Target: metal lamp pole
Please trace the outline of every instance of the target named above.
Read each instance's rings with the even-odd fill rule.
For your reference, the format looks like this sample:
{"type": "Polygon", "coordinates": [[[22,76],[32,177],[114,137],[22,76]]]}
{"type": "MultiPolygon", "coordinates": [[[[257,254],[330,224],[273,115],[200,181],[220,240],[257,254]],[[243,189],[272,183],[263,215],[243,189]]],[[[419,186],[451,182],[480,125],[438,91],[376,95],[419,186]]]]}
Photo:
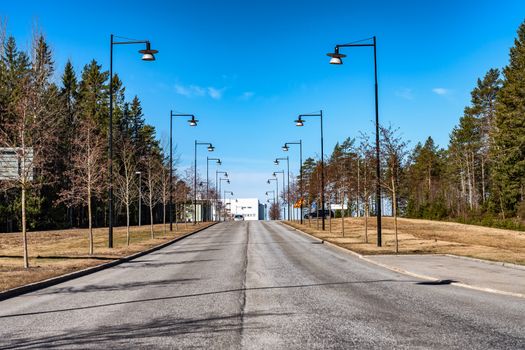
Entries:
{"type": "MultiPolygon", "coordinates": [[[[229,185],[230,181],[228,178],[220,178],[219,181],[219,196],[220,196],[222,184],[222,181],[226,181],[229,185]]],[[[219,213],[219,222],[220,220],[220,211],[219,213]]],[[[223,196],[223,200],[225,199],[223,196]]],[[[227,176],[227,175],[228,174],[224,175],[227,176]]]]}
{"type": "Polygon", "coordinates": [[[326,54],[331,57],[330,64],[340,65],[343,64],[342,59],[347,56],[339,53],[339,48],[344,47],[373,47],[374,65],[375,93],[375,109],[376,153],[376,187],[377,233],[377,246],[381,247],[382,243],[381,214],[381,194],[380,179],[381,175],[380,164],[380,154],[379,131],[378,95],[377,63],[377,52],[376,37],[374,37],[347,44],[342,44],[336,45],[333,53],[326,54]],[[362,43],[365,41],[369,41],[372,40],[372,43],[362,43]]]}
{"type": "Polygon", "coordinates": [[[282,148],[283,151],[288,151],[289,149],[288,145],[295,144],[299,144],[300,152],[300,223],[303,224],[303,189],[302,191],[303,185],[303,171],[302,152],[302,140],[297,141],[299,142],[286,142],[282,148]]]}
{"type": "Polygon", "coordinates": [[[194,156],[194,201],[193,205],[194,209],[194,217],[193,224],[195,225],[197,221],[197,146],[202,145],[206,145],[209,152],[215,151],[214,150],[214,148],[212,144],[207,142],[199,142],[195,139],[194,156]]]}
{"type": "Polygon", "coordinates": [[[141,188],[141,173],[140,171],[136,171],[135,174],[139,176],[139,186],[138,184],[139,190],[139,197],[138,214],[138,225],[140,228],[141,224],[141,205],[142,207],[141,200],[142,195],[141,188]]]}
{"type": "MultiPolygon", "coordinates": [[[[209,200],[209,161],[211,160],[215,160],[217,165],[221,165],[222,163],[220,159],[218,158],[211,158],[207,157],[206,170],[206,197],[207,203],[209,200]]],[[[207,220],[211,219],[211,215],[209,218],[207,216],[207,220]]]]}
{"type": "Polygon", "coordinates": [[[325,191],[324,168],[324,150],[323,127],[323,114],[322,110],[318,113],[304,114],[300,114],[297,120],[295,120],[296,126],[300,127],[304,126],[304,122],[303,117],[310,117],[315,116],[320,117],[320,132],[321,154],[321,195],[322,229],[324,232],[325,228],[325,191]]]}
{"type": "Polygon", "coordinates": [[[150,49],[150,42],[147,40],[116,41],[113,40],[115,36],[111,34],[110,37],[110,71],[109,92],[110,96],[109,126],[108,141],[109,155],[109,193],[108,204],[109,208],[108,233],[108,247],[113,249],[113,145],[112,147],[113,141],[113,46],[116,45],[145,44],[146,48],[143,50],[139,50],[139,53],[143,54],[142,60],[147,61],[155,61],[155,55],[159,51],[150,49]]]}
{"type": "MultiPolygon", "coordinates": [[[[267,180],[268,185],[269,183],[270,185],[271,181],[276,181],[276,191],[274,195],[274,204],[275,206],[278,202],[278,192],[279,194],[278,187],[279,189],[278,182],[278,178],[276,177],[275,177],[267,180]]],[[[279,214],[280,216],[280,213],[279,214]]]]}
{"type": "Polygon", "coordinates": [[[215,183],[217,187],[216,190],[216,213],[218,213],[218,220],[220,223],[220,213],[219,202],[221,191],[220,193],[220,188],[221,186],[220,181],[218,178],[218,174],[222,174],[226,177],[224,178],[228,178],[228,173],[224,171],[222,171],[216,170],[216,179],[215,183]]]}
{"type": "MultiPolygon", "coordinates": [[[[290,221],[290,182],[289,184],[290,178],[290,171],[289,162],[289,158],[288,156],[286,157],[276,158],[274,162],[275,165],[279,165],[279,161],[282,160],[286,160],[287,164],[287,207],[288,213],[287,211],[288,217],[288,221],[290,221]]],[[[284,179],[283,181],[283,187],[284,185],[284,179]]],[[[284,171],[283,173],[283,178],[284,176],[284,171]]]]}
{"type": "MultiPolygon", "coordinates": [[[[285,174],[284,170],[280,170],[282,171],[275,171],[272,175],[275,177],[277,177],[277,174],[281,173],[283,178],[282,186],[283,188],[283,192],[284,194],[285,178],[285,174]]],[[[286,218],[285,213],[285,208],[283,205],[283,220],[287,219],[286,218]]],[[[278,193],[277,196],[279,195],[278,193]]]]}
{"type": "Polygon", "coordinates": [[[172,209],[173,203],[173,156],[172,131],[173,117],[192,117],[188,122],[190,126],[197,126],[198,121],[193,114],[182,114],[174,113],[170,109],[170,182],[169,187],[170,191],[169,206],[170,231],[173,231],[173,207],[172,209]]]}

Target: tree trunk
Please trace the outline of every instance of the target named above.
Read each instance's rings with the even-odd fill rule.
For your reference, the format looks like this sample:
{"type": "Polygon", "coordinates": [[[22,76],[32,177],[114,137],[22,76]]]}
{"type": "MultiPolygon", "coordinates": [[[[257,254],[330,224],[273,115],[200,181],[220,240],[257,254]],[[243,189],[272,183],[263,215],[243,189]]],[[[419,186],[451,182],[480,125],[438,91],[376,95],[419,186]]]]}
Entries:
{"type": "Polygon", "coordinates": [[[126,227],[127,241],[127,246],[129,246],[130,242],[130,216],[129,209],[129,205],[127,202],[126,207],[126,221],[127,229],[126,227]]]}
{"type": "Polygon", "coordinates": [[[364,212],[365,220],[365,243],[368,243],[368,225],[369,207],[368,198],[366,198],[365,209],[365,214],[364,212]]]}
{"type": "Polygon", "coordinates": [[[24,268],[29,268],[28,253],[27,233],[26,224],[26,190],[24,185],[22,185],[21,201],[22,221],[22,230],[23,248],[24,268]]]}
{"type": "Polygon", "coordinates": [[[342,222],[341,220],[342,228],[342,234],[343,238],[345,236],[344,225],[345,210],[344,209],[344,201],[345,197],[344,196],[344,192],[342,197],[341,204],[341,214],[342,222]]]}
{"type": "Polygon", "coordinates": [[[166,232],[166,208],[165,201],[163,201],[163,233],[165,236],[166,232]]]}
{"type": "Polygon", "coordinates": [[[398,236],[397,215],[397,204],[396,191],[395,180],[393,176],[392,177],[391,181],[392,187],[392,195],[393,215],[394,219],[395,239],[395,249],[396,255],[399,251],[398,236]]]}
{"type": "Polygon", "coordinates": [[[92,220],[92,211],[91,194],[89,189],[88,191],[88,223],[89,231],[88,235],[89,245],[89,255],[93,255],[93,239],[92,220]]]}
{"type": "Polygon", "coordinates": [[[154,233],[153,224],[154,226],[153,219],[153,207],[151,189],[150,191],[149,200],[150,218],[150,228],[151,238],[153,239],[155,238],[154,233]]]}

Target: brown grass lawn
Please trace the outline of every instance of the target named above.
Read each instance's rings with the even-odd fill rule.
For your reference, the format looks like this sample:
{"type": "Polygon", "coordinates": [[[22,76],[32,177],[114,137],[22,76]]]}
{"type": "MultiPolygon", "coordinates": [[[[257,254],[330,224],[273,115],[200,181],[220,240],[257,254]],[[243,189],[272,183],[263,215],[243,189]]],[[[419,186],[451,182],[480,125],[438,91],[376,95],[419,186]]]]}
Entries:
{"type": "Polygon", "coordinates": [[[140,227],[136,226],[131,228],[131,244],[126,247],[126,227],[114,227],[114,249],[107,248],[107,242],[108,228],[94,228],[94,256],[88,256],[88,229],[76,229],[36,232],[28,232],[28,247],[30,258],[30,268],[26,270],[23,266],[21,238],[21,233],[8,233],[0,234],[0,291],[23,285],[100,264],[144,250],[208,225],[208,223],[201,223],[195,227],[191,224],[177,224],[177,231],[170,232],[168,224],[164,235],[162,223],[154,226],[155,238],[151,239],[149,225],[144,225],[140,227]]]}
{"type": "MultiPolygon", "coordinates": [[[[525,232],[492,228],[448,222],[413,219],[398,219],[399,254],[424,254],[428,253],[441,254],[453,254],[489,260],[525,265],[525,232]]],[[[362,254],[395,254],[395,245],[393,225],[394,220],[390,216],[382,219],[382,237],[383,247],[377,247],[376,218],[371,216],[368,220],[368,239],[369,243],[365,243],[364,230],[364,218],[346,218],[344,223],[346,235],[342,236],[342,222],[340,218],[331,220],[332,226],[331,232],[328,218],[326,222],[326,228],[324,232],[317,228],[316,220],[304,220],[303,226],[296,222],[287,223],[303,231],[330,242],[362,254]]],[[[318,226],[321,227],[321,219],[318,226]]]]}

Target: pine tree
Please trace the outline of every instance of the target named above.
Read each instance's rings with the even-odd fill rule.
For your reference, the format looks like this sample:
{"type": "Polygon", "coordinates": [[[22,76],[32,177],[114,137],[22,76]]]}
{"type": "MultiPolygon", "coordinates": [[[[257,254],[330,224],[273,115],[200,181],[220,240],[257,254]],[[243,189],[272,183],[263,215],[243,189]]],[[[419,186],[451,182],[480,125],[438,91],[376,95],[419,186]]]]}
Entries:
{"type": "Polygon", "coordinates": [[[525,174],[525,21],[518,30],[514,45],[510,50],[510,63],[503,69],[504,79],[502,87],[498,94],[495,119],[495,127],[491,152],[493,160],[492,175],[492,199],[502,216],[514,215],[520,202],[524,200],[525,174]]]}

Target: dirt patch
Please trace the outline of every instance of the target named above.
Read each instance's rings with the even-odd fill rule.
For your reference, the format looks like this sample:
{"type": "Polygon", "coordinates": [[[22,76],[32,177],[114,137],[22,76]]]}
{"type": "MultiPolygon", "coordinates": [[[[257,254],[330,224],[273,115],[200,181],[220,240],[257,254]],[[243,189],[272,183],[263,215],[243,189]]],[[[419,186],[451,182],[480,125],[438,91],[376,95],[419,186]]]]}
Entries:
{"type": "Polygon", "coordinates": [[[196,226],[189,224],[178,224],[176,229],[171,233],[168,228],[164,231],[164,225],[154,225],[155,238],[151,239],[150,226],[131,227],[131,244],[126,247],[126,227],[114,227],[114,248],[108,248],[108,228],[94,228],[94,255],[88,256],[88,229],[78,229],[35,232],[28,232],[28,244],[30,268],[24,270],[22,255],[22,241],[20,233],[10,233],[0,234],[0,291],[35,282],[104,263],[139,252],[194,231],[210,225],[210,223],[201,223],[196,226]]]}
{"type": "MultiPolygon", "coordinates": [[[[403,218],[398,220],[399,254],[452,254],[496,261],[525,265],[525,232],[500,229],[456,223],[403,218]]],[[[371,216],[368,220],[368,241],[365,240],[365,218],[345,218],[344,225],[344,237],[342,231],[342,219],[336,219],[326,220],[326,231],[321,231],[321,220],[305,220],[303,225],[296,222],[287,222],[288,224],[314,236],[363,254],[395,254],[394,220],[390,217],[382,218],[382,247],[377,247],[376,218],[371,216]]]]}

